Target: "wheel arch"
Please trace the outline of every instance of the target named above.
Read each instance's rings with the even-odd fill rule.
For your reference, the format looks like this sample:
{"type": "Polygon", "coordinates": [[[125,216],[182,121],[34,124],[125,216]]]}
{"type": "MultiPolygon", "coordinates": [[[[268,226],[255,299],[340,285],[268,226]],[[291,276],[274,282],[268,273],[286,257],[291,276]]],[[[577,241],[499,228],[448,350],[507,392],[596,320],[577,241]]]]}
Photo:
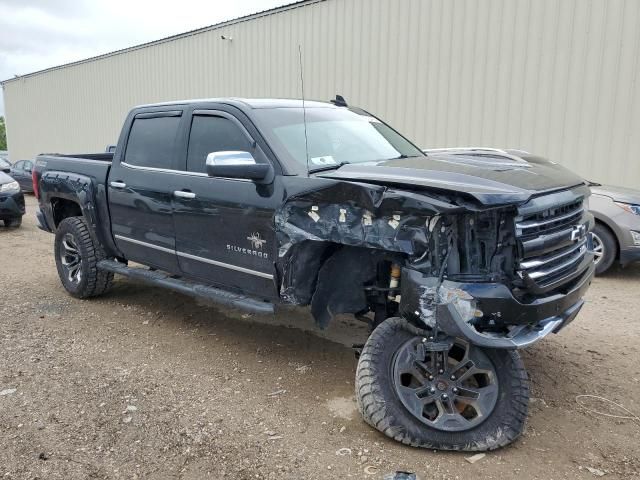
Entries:
{"type": "Polygon", "coordinates": [[[80,216],[85,220],[94,239],[102,245],[109,257],[122,257],[122,253],[118,250],[111,235],[111,226],[105,185],[85,175],[67,172],[55,171],[47,171],[42,176],[40,182],[40,205],[48,224],[56,231],[61,221],[71,216],[80,216]]]}
{"type": "Polygon", "coordinates": [[[53,222],[53,226],[57,229],[61,222],[68,217],[85,216],[79,203],[75,200],[57,196],[49,198],[51,211],[53,222]]]}
{"type": "Polygon", "coordinates": [[[286,261],[280,264],[281,280],[280,295],[286,302],[301,305],[311,305],[311,311],[319,328],[326,328],[334,316],[338,314],[357,313],[368,309],[370,305],[364,286],[379,282],[381,275],[380,267],[384,263],[403,262],[403,255],[393,252],[330,242],[304,241],[293,246],[286,261]]]}
{"type": "Polygon", "coordinates": [[[603,217],[599,215],[594,215],[596,225],[600,225],[606,229],[611,234],[615,241],[616,250],[614,260],[619,261],[621,241],[616,232],[616,230],[611,224],[610,220],[603,217]]]}

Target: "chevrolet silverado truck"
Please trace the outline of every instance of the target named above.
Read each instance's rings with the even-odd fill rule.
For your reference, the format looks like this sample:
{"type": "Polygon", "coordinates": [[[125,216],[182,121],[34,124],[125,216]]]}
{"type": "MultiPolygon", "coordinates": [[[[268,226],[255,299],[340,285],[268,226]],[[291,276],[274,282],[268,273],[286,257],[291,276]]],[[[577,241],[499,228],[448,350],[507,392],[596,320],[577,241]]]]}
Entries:
{"type": "Polygon", "coordinates": [[[562,329],[577,316],[595,269],[589,234],[594,222],[588,208],[589,188],[582,179],[557,164],[523,152],[485,149],[422,151],[373,114],[339,103],[268,99],[211,99],[138,106],[128,114],[114,153],[38,156],[33,174],[40,227],[55,234],[54,254],[61,283],[72,297],[87,298],[107,292],[115,274],[253,312],[271,314],[283,304],[309,306],[317,325],[324,329],[337,314],[352,314],[371,325],[371,334],[359,352],[355,393],[364,420],[391,438],[409,445],[440,449],[476,451],[499,448],[512,442],[523,431],[528,405],[528,378],[518,351],[562,329]]]}

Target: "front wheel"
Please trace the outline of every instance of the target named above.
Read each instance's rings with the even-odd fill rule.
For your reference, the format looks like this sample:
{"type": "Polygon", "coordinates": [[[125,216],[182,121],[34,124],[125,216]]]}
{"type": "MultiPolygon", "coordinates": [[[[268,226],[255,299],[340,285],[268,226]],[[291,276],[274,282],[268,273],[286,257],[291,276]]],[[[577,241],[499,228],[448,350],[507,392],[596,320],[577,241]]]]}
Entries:
{"type": "Polygon", "coordinates": [[[617,244],[616,240],[608,228],[597,222],[592,232],[592,237],[594,257],[595,269],[596,275],[604,274],[612,265],[615,260],[617,253],[617,244]]]}
{"type": "Polygon", "coordinates": [[[113,279],[113,273],[102,271],[97,268],[97,263],[105,257],[102,246],[93,240],[85,220],[80,217],[70,217],[63,220],[57,228],[55,240],[55,259],[60,280],[67,291],[76,298],[86,298],[102,294],[109,289],[113,279]]]}
{"type": "Polygon", "coordinates": [[[4,223],[5,227],[10,228],[17,228],[21,226],[22,222],[22,217],[14,217],[16,218],[6,219],[5,218],[4,223]]]}
{"type": "Polygon", "coordinates": [[[514,351],[479,348],[457,338],[446,352],[427,352],[422,344],[425,333],[401,318],[390,318],[376,328],[369,338],[360,356],[356,376],[356,395],[359,407],[365,421],[386,435],[402,443],[418,447],[447,450],[482,451],[503,447],[515,440],[523,431],[527,413],[529,392],[527,375],[519,355],[514,351]]]}

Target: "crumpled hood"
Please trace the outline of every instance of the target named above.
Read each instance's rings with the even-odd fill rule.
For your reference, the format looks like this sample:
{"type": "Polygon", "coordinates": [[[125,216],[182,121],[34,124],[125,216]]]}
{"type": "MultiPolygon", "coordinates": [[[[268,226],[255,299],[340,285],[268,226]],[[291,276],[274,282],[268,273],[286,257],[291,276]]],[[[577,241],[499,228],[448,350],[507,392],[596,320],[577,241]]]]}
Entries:
{"type": "Polygon", "coordinates": [[[613,200],[619,202],[631,204],[640,204],[640,191],[629,188],[605,185],[598,186],[591,186],[591,190],[593,194],[607,196],[613,200]]]}
{"type": "Polygon", "coordinates": [[[569,188],[585,183],[582,178],[565,168],[553,162],[523,152],[505,151],[498,153],[481,150],[471,150],[452,149],[428,152],[428,156],[385,161],[376,163],[348,164],[334,171],[321,173],[319,176],[337,179],[405,186],[415,189],[422,187],[456,193],[464,192],[486,206],[526,202],[531,196],[541,193],[569,188]]]}

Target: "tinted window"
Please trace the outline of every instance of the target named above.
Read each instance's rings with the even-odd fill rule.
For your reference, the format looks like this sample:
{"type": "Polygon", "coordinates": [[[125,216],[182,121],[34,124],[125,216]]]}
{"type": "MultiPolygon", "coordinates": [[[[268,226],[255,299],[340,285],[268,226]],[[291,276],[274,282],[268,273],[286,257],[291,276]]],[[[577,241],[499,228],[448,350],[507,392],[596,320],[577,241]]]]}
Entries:
{"type": "Polygon", "coordinates": [[[206,172],[205,165],[206,158],[209,153],[221,151],[252,151],[252,143],[237,124],[228,118],[216,116],[210,116],[195,116],[193,117],[188,149],[187,170],[195,172],[206,172]]]}
{"type": "Polygon", "coordinates": [[[136,118],[133,123],[128,140],[125,157],[125,162],[133,165],[147,167],[174,169],[175,145],[180,120],[180,116],[164,116],[166,117],[136,118]]]}

